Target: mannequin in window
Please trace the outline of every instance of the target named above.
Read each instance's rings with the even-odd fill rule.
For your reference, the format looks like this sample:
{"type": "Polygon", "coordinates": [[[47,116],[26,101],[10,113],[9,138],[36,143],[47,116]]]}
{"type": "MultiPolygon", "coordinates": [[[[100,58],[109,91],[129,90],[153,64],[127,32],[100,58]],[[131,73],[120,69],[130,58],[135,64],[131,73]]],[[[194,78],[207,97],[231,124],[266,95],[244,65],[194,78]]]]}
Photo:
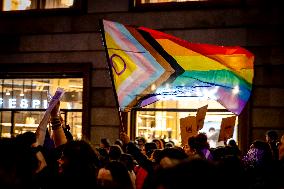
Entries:
{"type": "Polygon", "coordinates": [[[217,145],[216,145],[218,138],[218,131],[217,133],[214,127],[210,127],[209,130],[208,135],[207,133],[208,142],[210,146],[210,148],[216,148],[217,145]]]}

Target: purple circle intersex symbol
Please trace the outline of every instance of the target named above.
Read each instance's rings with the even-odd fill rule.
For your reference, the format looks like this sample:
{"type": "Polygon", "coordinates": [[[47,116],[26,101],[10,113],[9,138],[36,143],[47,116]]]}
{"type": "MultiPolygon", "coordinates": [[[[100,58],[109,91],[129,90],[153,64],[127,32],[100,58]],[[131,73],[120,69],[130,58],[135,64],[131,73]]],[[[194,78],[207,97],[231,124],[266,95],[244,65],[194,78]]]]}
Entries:
{"type": "Polygon", "coordinates": [[[126,64],[123,58],[120,56],[116,54],[113,54],[110,58],[110,62],[112,67],[117,75],[121,75],[126,69],[126,64]],[[122,60],[123,64],[123,69],[119,72],[120,71],[115,69],[117,68],[114,66],[115,62],[113,60],[116,56],[117,58],[122,60]]]}

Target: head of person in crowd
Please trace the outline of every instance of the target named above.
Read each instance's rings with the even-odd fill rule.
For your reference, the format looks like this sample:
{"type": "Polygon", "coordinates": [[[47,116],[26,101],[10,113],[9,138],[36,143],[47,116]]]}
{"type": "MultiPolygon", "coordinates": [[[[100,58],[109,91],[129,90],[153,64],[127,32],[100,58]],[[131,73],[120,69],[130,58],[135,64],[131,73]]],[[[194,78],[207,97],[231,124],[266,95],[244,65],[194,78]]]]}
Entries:
{"type": "Polygon", "coordinates": [[[129,171],[133,171],[135,166],[136,166],[136,164],[135,160],[132,155],[127,153],[122,153],[119,159],[120,163],[121,162],[126,166],[129,171]]]}
{"type": "Polygon", "coordinates": [[[231,147],[238,147],[236,141],[234,139],[230,139],[227,141],[227,145],[231,147]]]}
{"type": "Polygon", "coordinates": [[[20,134],[13,138],[0,138],[0,147],[1,151],[0,162],[0,188],[11,189],[15,189],[34,188],[35,186],[34,179],[38,173],[47,165],[41,152],[41,159],[38,158],[37,153],[39,153],[37,146],[33,146],[36,142],[36,138],[34,133],[28,132],[29,133],[20,134]],[[40,160],[44,161],[44,166],[39,164],[40,160]]]}
{"type": "Polygon", "coordinates": [[[164,144],[162,140],[158,139],[153,139],[152,141],[156,143],[157,147],[157,149],[163,149],[164,148],[164,144]]]}
{"type": "Polygon", "coordinates": [[[108,138],[101,138],[100,142],[100,146],[101,148],[105,148],[105,149],[109,150],[109,148],[111,145],[111,144],[108,138]]]}
{"type": "Polygon", "coordinates": [[[198,149],[209,149],[210,147],[208,142],[207,141],[207,135],[204,133],[200,133],[196,135],[196,144],[198,149]]]}
{"type": "Polygon", "coordinates": [[[144,150],[144,148],[146,143],[146,139],[143,137],[140,137],[136,138],[136,140],[138,147],[140,150],[144,150]]]}
{"type": "Polygon", "coordinates": [[[182,161],[188,158],[188,156],[184,151],[182,148],[172,147],[174,148],[166,148],[160,151],[156,158],[156,162],[158,163],[161,168],[166,168],[171,167],[176,165],[182,161]]]}
{"type": "Polygon", "coordinates": [[[215,162],[217,162],[221,161],[225,158],[227,154],[226,149],[224,146],[220,146],[218,147],[217,147],[212,150],[212,154],[215,162]]]}
{"type": "Polygon", "coordinates": [[[126,147],[126,153],[134,155],[136,154],[140,154],[141,152],[141,151],[134,142],[129,142],[126,147]]]}
{"type": "Polygon", "coordinates": [[[270,131],[267,131],[265,135],[266,139],[266,141],[270,143],[274,143],[278,142],[279,138],[278,133],[277,132],[273,130],[268,130],[270,131]]]}
{"type": "Polygon", "coordinates": [[[229,139],[227,143],[228,143],[227,145],[227,149],[232,155],[241,156],[241,152],[235,140],[233,139],[229,139]]]}
{"type": "Polygon", "coordinates": [[[165,148],[165,146],[166,142],[164,138],[160,138],[159,140],[163,143],[163,147],[165,148]]]}
{"type": "Polygon", "coordinates": [[[172,142],[166,142],[165,144],[165,148],[173,148],[174,146],[172,142]]]}
{"type": "Polygon", "coordinates": [[[16,136],[16,141],[18,145],[19,148],[27,151],[28,153],[30,150],[34,153],[32,153],[33,159],[35,156],[36,160],[35,159],[36,163],[34,161],[34,166],[32,167],[34,174],[37,173],[38,173],[44,169],[47,165],[45,157],[46,155],[46,149],[39,145],[38,146],[36,134],[33,132],[29,131],[24,133],[23,133],[16,136]]]}
{"type": "Polygon", "coordinates": [[[84,140],[74,140],[66,143],[63,149],[61,158],[58,160],[59,168],[59,173],[61,177],[62,184],[64,184],[67,188],[68,182],[73,189],[75,186],[86,187],[95,184],[96,175],[98,171],[98,169],[101,165],[99,160],[98,155],[95,150],[89,142],[84,140]]]}
{"type": "Polygon", "coordinates": [[[210,149],[210,146],[207,140],[207,137],[205,133],[200,133],[195,136],[190,137],[188,140],[188,145],[190,149],[190,150],[195,157],[198,157],[210,160],[213,159],[212,155],[209,149],[210,149]]]}
{"type": "Polygon", "coordinates": [[[115,145],[119,145],[123,150],[123,141],[120,139],[116,139],[114,143],[115,145]]]}
{"type": "Polygon", "coordinates": [[[149,158],[152,162],[156,163],[158,160],[158,158],[163,149],[155,149],[151,155],[151,157],[149,158]]]}
{"type": "Polygon", "coordinates": [[[177,146],[176,145],[174,141],[173,140],[169,140],[168,143],[172,143],[173,147],[177,146]]]}
{"type": "Polygon", "coordinates": [[[215,163],[220,165],[227,172],[233,174],[234,174],[242,169],[241,159],[239,155],[240,154],[235,153],[235,151],[231,149],[233,148],[229,146],[220,146],[212,150],[213,159],[215,163]],[[232,170],[237,170],[233,173],[232,173],[231,169],[232,170]]]}
{"type": "Polygon", "coordinates": [[[280,141],[278,145],[279,153],[279,160],[284,161],[284,133],[281,137],[280,141]]]}
{"type": "Polygon", "coordinates": [[[145,144],[145,149],[146,155],[149,159],[151,156],[151,155],[156,148],[157,150],[157,144],[154,142],[148,142],[146,143],[145,144]]]}
{"type": "Polygon", "coordinates": [[[109,154],[108,152],[109,158],[109,160],[112,161],[118,161],[120,157],[123,153],[123,151],[119,145],[111,145],[109,149],[109,154]]]}
{"type": "Polygon", "coordinates": [[[34,168],[36,170],[37,160],[32,151],[25,143],[22,147],[15,138],[0,138],[0,147],[1,151],[0,162],[0,188],[15,189],[20,188],[18,189],[23,189],[27,187],[32,187],[32,179],[34,172],[34,168]]]}
{"type": "Polygon", "coordinates": [[[148,159],[152,162],[152,165],[154,169],[155,170],[159,169],[160,165],[159,158],[160,154],[165,148],[163,149],[155,149],[151,155],[152,156],[148,159]]]}
{"type": "Polygon", "coordinates": [[[279,139],[278,133],[274,130],[271,130],[267,131],[265,135],[266,141],[269,144],[272,154],[274,160],[278,160],[279,158],[279,153],[278,149],[279,139]]]}
{"type": "Polygon", "coordinates": [[[282,188],[278,186],[280,182],[283,177],[281,173],[284,170],[281,170],[279,162],[274,160],[270,147],[268,142],[261,140],[255,140],[250,147],[250,148],[247,153],[243,158],[242,160],[244,167],[245,172],[247,180],[247,184],[248,188],[282,188]]]}
{"type": "Polygon", "coordinates": [[[118,161],[109,161],[104,167],[100,169],[98,173],[97,178],[98,187],[102,189],[133,189],[133,185],[127,167],[122,162],[118,161]]]}
{"type": "Polygon", "coordinates": [[[190,136],[188,139],[188,143],[184,146],[184,150],[190,158],[198,155],[196,152],[197,149],[196,144],[196,140],[195,136],[190,136]]]}
{"type": "Polygon", "coordinates": [[[272,157],[272,153],[271,151],[268,143],[264,141],[260,140],[255,140],[251,145],[249,150],[248,151],[244,156],[242,160],[246,169],[260,169],[265,168],[270,165],[271,165],[272,157]]]}
{"type": "Polygon", "coordinates": [[[36,143],[36,136],[34,132],[29,131],[18,135],[17,136],[16,138],[19,143],[20,144],[24,146],[31,147],[32,145],[32,144],[36,143]]]}
{"type": "Polygon", "coordinates": [[[96,149],[98,153],[98,157],[100,161],[101,164],[104,165],[108,162],[110,161],[109,154],[107,150],[108,149],[102,148],[98,148],[96,149]]]}
{"type": "Polygon", "coordinates": [[[128,171],[132,182],[133,188],[135,188],[136,184],[135,185],[136,181],[136,175],[134,170],[136,165],[137,165],[137,161],[136,163],[132,155],[130,154],[124,153],[122,154],[121,155],[119,161],[125,165],[128,171]]]}
{"type": "Polygon", "coordinates": [[[182,161],[174,166],[169,167],[165,169],[160,169],[155,175],[154,183],[152,185],[154,189],[166,189],[189,188],[196,188],[201,189],[216,188],[221,189],[225,188],[229,188],[228,186],[224,187],[225,183],[220,173],[214,164],[209,161],[202,159],[194,159],[192,160],[188,160],[182,161]]]}

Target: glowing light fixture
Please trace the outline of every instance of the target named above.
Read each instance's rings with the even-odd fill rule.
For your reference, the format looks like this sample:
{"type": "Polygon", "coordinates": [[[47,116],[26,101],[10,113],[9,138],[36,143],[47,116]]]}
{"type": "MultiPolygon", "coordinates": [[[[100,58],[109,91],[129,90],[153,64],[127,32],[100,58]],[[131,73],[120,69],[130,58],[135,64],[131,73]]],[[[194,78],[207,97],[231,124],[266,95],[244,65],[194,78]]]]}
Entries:
{"type": "Polygon", "coordinates": [[[23,80],[22,90],[21,91],[20,96],[23,97],[24,95],[25,88],[24,90],[25,84],[25,80],[23,80]]]}
{"type": "Polygon", "coordinates": [[[74,0],[62,0],[61,3],[69,7],[73,5],[74,4],[74,0]]]}
{"type": "Polygon", "coordinates": [[[8,96],[10,95],[9,89],[8,91],[7,89],[5,94],[8,96]]]}

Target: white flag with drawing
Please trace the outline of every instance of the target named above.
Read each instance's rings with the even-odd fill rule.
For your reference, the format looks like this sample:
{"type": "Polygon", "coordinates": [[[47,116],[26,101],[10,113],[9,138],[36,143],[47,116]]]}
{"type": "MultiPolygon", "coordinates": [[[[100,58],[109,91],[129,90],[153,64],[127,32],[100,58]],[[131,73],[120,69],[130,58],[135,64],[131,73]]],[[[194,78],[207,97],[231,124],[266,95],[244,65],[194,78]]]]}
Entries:
{"type": "Polygon", "coordinates": [[[45,137],[47,125],[48,125],[50,114],[52,110],[58,102],[62,97],[64,93],[64,92],[63,88],[57,88],[57,89],[54,95],[49,103],[44,115],[36,131],[37,139],[37,141],[39,145],[43,145],[45,137]]]}

